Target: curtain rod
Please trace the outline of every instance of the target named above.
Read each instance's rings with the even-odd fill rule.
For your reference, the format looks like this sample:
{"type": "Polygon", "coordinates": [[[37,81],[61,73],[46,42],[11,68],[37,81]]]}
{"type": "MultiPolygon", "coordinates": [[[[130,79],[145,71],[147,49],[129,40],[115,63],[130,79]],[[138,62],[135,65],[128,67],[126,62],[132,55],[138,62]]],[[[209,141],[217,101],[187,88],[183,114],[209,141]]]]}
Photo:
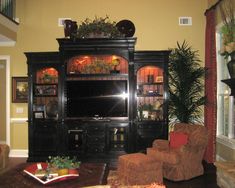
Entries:
{"type": "Polygon", "coordinates": [[[209,8],[207,9],[206,10],[204,14],[205,16],[207,12],[211,10],[216,8],[223,0],[218,0],[216,3],[209,8]]]}

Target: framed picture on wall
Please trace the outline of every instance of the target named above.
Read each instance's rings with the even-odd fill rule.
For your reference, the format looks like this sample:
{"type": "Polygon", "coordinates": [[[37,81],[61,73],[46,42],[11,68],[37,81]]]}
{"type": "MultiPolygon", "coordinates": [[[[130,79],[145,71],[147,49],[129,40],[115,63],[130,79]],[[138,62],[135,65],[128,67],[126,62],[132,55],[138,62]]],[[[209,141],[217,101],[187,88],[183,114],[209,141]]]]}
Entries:
{"type": "Polygon", "coordinates": [[[15,103],[27,103],[28,99],[28,77],[12,77],[12,102],[15,103]]]}

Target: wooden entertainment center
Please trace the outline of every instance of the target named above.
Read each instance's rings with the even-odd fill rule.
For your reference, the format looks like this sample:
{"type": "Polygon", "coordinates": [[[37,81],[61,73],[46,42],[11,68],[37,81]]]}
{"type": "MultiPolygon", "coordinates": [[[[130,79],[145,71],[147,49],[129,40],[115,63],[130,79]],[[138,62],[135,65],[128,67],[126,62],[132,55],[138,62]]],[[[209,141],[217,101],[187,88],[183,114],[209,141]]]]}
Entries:
{"type": "Polygon", "coordinates": [[[59,46],[59,52],[26,52],[28,68],[29,88],[28,114],[29,148],[29,154],[28,161],[42,161],[53,155],[65,155],[76,156],[81,160],[101,161],[104,162],[115,160],[119,155],[127,153],[142,151],[151,146],[152,141],[157,138],[168,139],[168,81],[167,76],[169,51],[135,51],[136,38],[127,37],[114,39],[105,38],[85,39],[78,39],[74,40],[65,38],[57,39],[59,46]]]}

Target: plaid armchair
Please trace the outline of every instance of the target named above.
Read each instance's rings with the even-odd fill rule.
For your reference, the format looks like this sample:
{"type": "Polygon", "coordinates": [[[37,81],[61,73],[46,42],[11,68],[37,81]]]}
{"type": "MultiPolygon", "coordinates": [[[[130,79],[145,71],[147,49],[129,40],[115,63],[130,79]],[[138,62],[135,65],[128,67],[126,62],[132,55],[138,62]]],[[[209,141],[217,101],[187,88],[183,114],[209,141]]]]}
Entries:
{"type": "Polygon", "coordinates": [[[204,171],[202,163],[203,157],[208,141],[208,131],[204,126],[200,125],[187,124],[183,123],[179,123],[174,125],[174,133],[182,133],[187,135],[187,142],[180,146],[176,147],[170,147],[173,145],[167,140],[154,140],[152,148],[147,148],[147,155],[155,159],[163,162],[163,177],[170,180],[176,181],[187,180],[197,176],[203,175],[204,171]]]}

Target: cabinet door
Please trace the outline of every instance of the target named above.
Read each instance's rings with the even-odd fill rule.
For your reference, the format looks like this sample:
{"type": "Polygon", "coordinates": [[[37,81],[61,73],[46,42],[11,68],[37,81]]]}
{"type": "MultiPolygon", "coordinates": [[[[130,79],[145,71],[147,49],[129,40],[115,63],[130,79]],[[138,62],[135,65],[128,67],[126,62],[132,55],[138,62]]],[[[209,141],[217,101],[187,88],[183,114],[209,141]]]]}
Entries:
{"type": "Polygon", "coordinates": [[[96,123],[93,125],[88,125],[87,128],[87,146],[87,152],[90,153],[104,153],[106,148],[106,142],[105,144],[106,138],[106,125],[103,123],[96,123]]]}
{"type": "Polygon", "coordinates": [[[57,135],[57,129],[55,125],[56,124],[51,124],[51,122],[47,122],[43,121],[44,122],[38,122],[34,125],[34,129],[33,134],[34,135],[33,142],[34,153],[37,155],[54,155],[57,150],[57,142],[58,144],[57,135]]]}
{"type": "Polygon", "coordinates": [[[32,114],[34,121],[46,119],[57,119],[58,117],[58,70],[52,67],[46,67],[44,68],[40,68],[35,71],[35,77],[34,82],[32,86],[33,94],[33,99],[32,114]]]}
{"type": "Polygon", "coordinates": [[[164,133],[163,135],[164,129],[164,123],[150,122],[147,124],[143,122],[139,122],[137,125],[136,143],[136,150],[139,151],[145,150],[146,148],[151,147],[152,147],[152,144],[155,139],[164,139],[164,133]]]}
{"type": "Polygon", "coordinates": [[[163,139],[167,138],[167,132],[168,128],[167,119],[167,108],[166,89],[167,85],[166,76],[163,68],[161,68],[165,66],[158,66],[153,63],[148,64],[141,67],[137,70],[136,75],[136,97],[136,104],[137,108],[136,117],[136,151],[140,151],[152,146],[152,142],[156,139],[163,139]]]}
{"type": "Polygon", "coordinates": [[[77,154],[84,153],[86,144],[86,132],[85,130],[86,124],[82,124],[81,122],[78,122],[74,120],[69,120],[71,121],[66,121],[67,133],[67,135],[65,131],[64,134],[66,134],[66,146],[68,153],[73,154],[77,154]]]}
{"type": "Polygon", "coordinates": [[[30,90],[29,113],[29,117],[30,123],[29,130],[29,146],[30,160],[35,160],[39,159],[38,157],[45,159],[50,155],[56,155],[59,148],[60,138],[59,134],[58,109],[58,70],[54,67],[42,65],[36,65],[31,67],[32,72],[29,73],[32,75],[32,79],[30,79],[30,90]]]}
{"type": "Polygon", "coordinates": [[[164,82],[163,69],[159,67],[155,66],[144,66],[137,71],[137,113],[138,121],[163,121],[164,117],[164,86],[164,82]]]}
{"type": "Polygon", "coordinates": [[[128,124],[124,123],[119,123],[121,124],[116,123],[118,124],[113,124],[109,125],[108,132],[108,145],[109,151],[127,151],[128,149],[127,142],[128,128],[128,124]]]}

